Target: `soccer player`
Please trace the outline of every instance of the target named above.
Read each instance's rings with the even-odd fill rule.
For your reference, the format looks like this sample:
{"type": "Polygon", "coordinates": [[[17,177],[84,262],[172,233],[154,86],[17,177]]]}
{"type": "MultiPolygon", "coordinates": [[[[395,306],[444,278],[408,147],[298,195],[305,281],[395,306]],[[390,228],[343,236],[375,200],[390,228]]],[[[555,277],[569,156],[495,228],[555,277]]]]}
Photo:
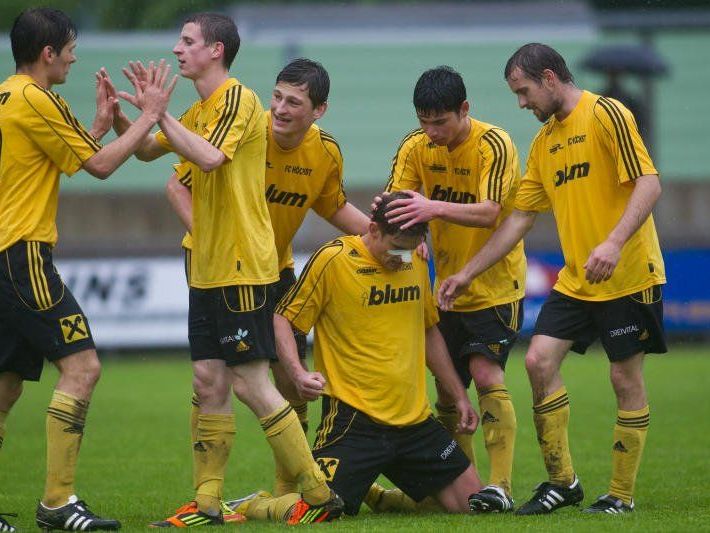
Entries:
{"type": "Polygon", "coordinates": [[[541,310],[525,360],[532,389],[534,421],[549,480],[538,485],[532,498],[518,510],[518,514],[544,514],[583,501],[583,491],[572,464],[568,442],[569,400],[559,369],[569,349],[582,354],[599,337],[610,361],[610,375],[618,407],[612,450],[612,477],[608,492],[587,508],[586,512],[615,514],[633,511],[633,490],[649,424],[649,411],[642,370],[645,353],[666,353],[662,316],[661,286],[665,283],[664,266],[651,212],[661,193],[659,178],[636,127],[632,114],[619,102],[577,88],[561,54],[548,46],[531,42],[516,51],[505,66],[505,77],[521,108],[530,109],[544,125],[532,143],[526,171],[515,201],[515,209],[484,246],[458,273],[443,282],[437,295],[441,306],[449,309],[457,294],[506,254],[531,228],[538,212],[552,210],[557,224],[565,264],[550,295],[541,310]]]}
{"type": "MultiPolygon", "coordinates": [[[[312,457],[297,415],[268,379],[269,361],[276,358],[273,330],[274,284],[278,280],[277,257],[264,192],[267,123],[261,103],[255,93],[228,74],[240,44],[235,22],[224,14],[200,13],[187,17],[174,50],[182,76],[192,80],[200,98],[178,120],[166,113],[160,122],[161,132],[146,138],[138,157],[149,161],[171,151],[192,164],[192,252],[190,256],[189,336],[194,378],[193,383],[200,405],[193,451],[196,498],[167,519],[153,524],[157,527],[179,527],[223,524],[221,502],[226,464],[235,433],[231,391],[256,414],[279,463],[299,482],[304,496],[298,510],[322,521],[336,519],[342,512],[342,501],[330,490],[312,457]]],[[[141,86],[145,73],[141,63],[131,63],[131,69],[124,71],[135,86],[141,86]]],[[[129,124],[124,114],[119,116],[120,129],[129,124]]],[[[293,515],[296,523],[305,516],[293,515]]]]}
{"type": "MultiPolygon", "coordinates": [[[[279,280],[275,288],[275,301],[280,300],[296,281],[291,243],[310,208],[345,234],[365,234],[369,224],[369,218],[346,200],[343,184],[343,161],[339,146],[333,137],[314,123],[326,113],[330,82],[326,69],[318,62],[300,57],[288,63],[277,75],[267,118],[267,144],[265,194],[274,234],[279,265],[279,280]]],[[[167,185],[167,194],[175,210],[190,230],[192,217],[191,185],[192,171],[189,164],[179,166],[167,185]]],[[[272,369],[278,390],[285,396],[298,414],[305,433],[307,431],[307,401],[300,398],[280,364],[273,362],[272,369]]],[[[296,492],[298,488],[277,459],[276,466],[276,478],[273,493],[279,495],[296,492]]],[[[294,329],[300,358],[305,368],[306,336],[294,329]]],[[[191,252],[191,238],[189,232],[182,241],[187,255],[191,252]]],[[[199,400],[193,396],[193,412],[199,409],[199,400]]]]}
{"type": "MultiPolygon", "coordinates": [[[[444,65],[422,73],[415,87],[413,101],[421,128],[413,131],[404,138],[394,158],[387,191],[407,190],[406,198],[395,201],[388,215],[391,221],[407,225],[430,221],[437,283],[458,271],[486,242],[512,210],[513,199],[520,182],[520,172],[516,147],[506,132],[500,128],[472,118],[463,80],[459,73],[444,65]]],[[[440,313],[440,329],[464,386],[468,388],[473,380],[478,396],[485,443],[491,466],[489,484],[470,500],[473,511],[512,511],[511,481],[516,425],[513,403],[504,382],[505,365],[522,323],[526,262],[521,240],[483,276],[472,280],[447,310],[440,313]]],[[[453,432],[457,419],[452,398],[439,386],[437,408],[441,422],[454,433],[461,447],[474,463],[471,435],[453,432]]]]}
{"type": "MultiPolygon", "coordinates": [[[[429,282],[427,263],[411,251],[423,241],[428,226],[423,222],[404,229],[384,218],[393,201],[406,195],[399,192],[385,197],[375,208],[366,235],[342,237],[322,246],[310,259],[298,281],[276,307],[275,326],[281,362],[304,396],[312,400],[322,395],[322,419],[312,451],[331,486],[345,500],[345,513],[355,515],[376,477],[382,473],[417,502],[431,495],[449,512],[468,512],[468,497],[482,486],[474,468],[447,431],[433,417],[426,398],[426,365],[452,397],[459,414],[458,430],[472,432],[477,424],[476,415],[447,354],[445,344],[436,325],[438,318],[429,282]],[[307,372],[300,364],[291,327],[304,332],[315,329],[314,353],[315,371],[307,372]]],[[[290,510],[299,506],[297,493],[273,498],[262,492],[231,503],[249,518],[278,520],[288,519],[290,510]]]]}
{"type": "Polygon", "coordinates": [[[47,411],[47,472],[45,492],[37,507],[36,520],[40,528],[66,530],[114,530],[120,527],[119,521],[96,516],[75,494],[74,485],[76,464],[91,396],[100,374],[100,364],[89,325],[82,310],[53,266],[52,249],[57,240],[56,216],[60,174],[72,175],[82,168],[99,179],[105,179],[137,149],[145,136],[165,112],[176,78],[167,83],[169,68],[163,64],[149,69],[145,82],[134,96],[142,107],[143,113],[120,138],[102,147],[99,141],[112,125],[115,101],[109,94],[106,78],[97,73],[97,115],[89,131],[75,118],[64,99],[51,90],[54,84],[63,84],[75,59],[77,29],[64,12],[47,8],[24,10],[14,21],[10,35],[16,73],[0,84],[0,293],[0,447],[3,441],[8,413],[21,394],[24,380],[39,381],[45,357],[56,366],[60,375],[47,411]]]}

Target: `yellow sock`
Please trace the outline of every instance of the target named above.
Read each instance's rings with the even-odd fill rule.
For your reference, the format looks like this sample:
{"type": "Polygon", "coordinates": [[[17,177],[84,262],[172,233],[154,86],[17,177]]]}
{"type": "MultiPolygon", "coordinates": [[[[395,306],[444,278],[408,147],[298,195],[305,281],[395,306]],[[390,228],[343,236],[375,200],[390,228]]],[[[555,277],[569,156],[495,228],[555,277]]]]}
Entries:
{"type": "Polygon", "coordinates": [[[442,425],[447,429],[464,453],[475,467],[475,456],[473,447],[472,436],[471,434],[458,433],[456,430],[460,417],[455,406],[446,406],[436,403],[437,418],[442,425]]]}
{"type": "Polygon", "coordinates": [[[2,449],[5,434],[6,422],[9,413],[4,411],[0,411],[0,449],[2,449]]]}
{"type": "Polygon", "coordinates": [[[372,511],[377,513],[386,512],[412,512],[441,511],[443,507],[433,498],[427,497],[420,502],[416,502],[397,488],[391,489],[386,489],[377,483],[373,483],[365,497],[364,502],[372,511]]]}
{"type": "Polygon", "coordinates": [[[199,414],[197,425],[197,438],[193,445],[193,455],[195,479],[196,499],[199,509],[203,512],[213,515],[220,513],[220,500],[222,500],[225,471],[235,433],[235,418],[233,414],[199,414]]]}
{"type": "Polygon", "coordinates": [[[299,493],[292,493],[277,497],[257,497],[249,503],[244,512],[245,516],[249,519],[262,520],[267,520],[279,522],[284,522],[288,517],[290,510],[300,498],[299,493]]]}
{"type": "Polygon", "coordinates": [[[325,481],[325,477],[313,459],[311,452],[297,416],[292,407],[286,402],[269,415],[259,419],[268,441],[273,451],[276,461],[283,466],[288,475],[296,479],[301,488],[305,500],[309,503],[318,505],[330,500],[330,490],[325,481]]]}
{"type": "Polygon", "coordinates": [[[89,402],[55,389],[47,411],[46,425],[47,441],[47,477],[45,491],[42,501],[47,507],[59,507],[65,505],[70,497],[74,494],[74,483],[77,459],[82,439],[89,402]]]}
{"type": "MultiPolygon", "coordinates": [[[[274,453],[275,473],[275,477],[273,489],[273,495],[277,497],[291,493],[299,493],[299,488],[297,479],[289,474],[287,468],[280,462],[274,453]]],[[[296,413],[304,433],[307,437],[308,427],[308,402],[304,400],[300,401],[295,401],[291,400],[289,403],[296,413]]]]}
{"type": "Polygon", "coordinates": [[[574,474],[568,440],[568,430],[570,411],[568,395],[564,386],[545,398],[538,404],[533,406],[534,415],[533,416],[539,442],[550,482],[557,485],[570,486],[574,479],[574,474]]]}
{"type": "MultiPolygon", "coordinates": [[[[192,407],[190,417],[190,445],[192,448],[198,439],[197,434],[198,421],[200,410],[199,396],[195,393],[193,393],[191,401],[192,407]]],[[[193,461],[193,486],[197,486],[197,474],[196,467],[197,463],[193,461]]]]}
{"type": "Polygon", "coordinates": [[[511,493],[511,486],[512,470],[517,423],[513,403],[505,385],[501,384],[490,387],[479,394],[479,403],[481,414],[481,424],[483,429],[485,445],[490,459],[490,469],[489,484],[502,488],[510,497],[511,493]]]}
{"type": "Polygon", "coordinates": [[[291,406],[295,411],[301,424],[303,431],[307,436],[308,430],[308,402],[305,400],[293,401],[293,400],[289,402],[291,406]]]}
{"type": "Polygon", "coordinates": [[[647,405],[640,410],[630,411],[618,410],[617,419],[613,435],[614,444],[612,451],[612,477],[609,490],[609,494],[620,499],[628,505],[631,503],[636,479],[646,439],[650,418],[649,406],[647,405]]]}

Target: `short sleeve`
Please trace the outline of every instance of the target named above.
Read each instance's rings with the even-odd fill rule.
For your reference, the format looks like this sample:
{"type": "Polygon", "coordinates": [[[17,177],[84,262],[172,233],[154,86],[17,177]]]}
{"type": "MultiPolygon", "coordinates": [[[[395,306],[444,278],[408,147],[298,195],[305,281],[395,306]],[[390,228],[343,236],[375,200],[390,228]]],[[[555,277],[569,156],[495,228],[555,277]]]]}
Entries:
{"type": "Polygon", "coordinates": [[[481,201],[490,200],[500,204],[507,198],[519,173],[516,150],[508,134],[502,130],[495,128],[486,132],[481,138],[480,148],[481,166],[478,195],[481,201]]]}
{"type": "Polygon", "coordinates": [[[545,212],[551,210],[551,204],[550,199],[545,190],[542,182],[537,161],[539,155],[536,153],[537,137],[531,147],[526,167],[526,171],[521,181],[520,186],[516,194],[514,205],[515,209],[523,211],[545,212]]]}
{"type": "Polygon", "coordinates": [[[405,190],[411,190],[418,191],[421,187],[422,183],[416,167],[417,156],[417,152],[422,140],[422,136],[426,135],[421,128],[412,132],[405,137],[401,143],[393,159],[391,168],[390,177],[385,189],[387,192],[391,192],[405,190]]]}
{"type": "MultiPolygon", "coordinates": [[[[175,151],[167,137],[162,130],[155,133],[155,139],[161,147],[170,152],[174,152],[175,151]]],[[[191,118],[194,112],[194,106],[192,106],[182,114],[178,120],[183,126],[192,131],[192,128],[190,128],[191,118]]]]}
{"type": "Polygon", "coordinates": [[[195,167],[194,163],[187,161],[180,161],[182,162],[173,165],[177,178],[180,183],[186,187],[191,189],[192,187],[193,172],[195,167]]]}
{"type": "Polygon", "coordinates": [[[250,131],[254,123],[264,111],[256,94],[240,85],[236,85],[225,91],[203,135],[210,143],[222,151],[230,161],[245,135],[250,131]]]}
{"type": "Polygon", "coordinates": [[[68,104],[57,94],[35,85],[27,85],[23,91],[23,96],[30,109],[34,110],[34,116],[30,116],[28,123],[24,125],[27,134],[64,174],[71,176],[81,168],[84,162],[101,149],[101,145],[83,126],[72,113],[68,104]]]}
{"type": "Polygon", "coordinates": [[[610,98],[600,97],[594,105],[594,114],[599,136],[606,145],[616,161],[617,174],[619,183],[623,183],[633,181],[643,175],[658,174],[639,133],[637,125],[632,113],[622,104],[616,100],[610,98]]]}
{"type": "Polygon", "coordinates": [[[304,268],[296,284],[289,290],[276,307],[275,313],[284,316],[294,327],[305,333],[309,332],[317,321],[320,314],[329,300],[329,267],[343,249],[343,243],[338,239],[323,246],[313,254],[304,268]]]}
{"type": "Polygon", "coordinates": [[[414,260],[422,263],[421,272],[423,292],[424,296],[423,300],[424,308],[424,316],[425,328],[427,329],[437,324],[440,320],[430,282],[428,266],[424,260],[416,256],[414,260]]]}
{"type": "Polygon", "coordinates": [[[340,208],[344,206],[347,200],[343,184],[343,159],[339,147],[333,138],[322,132],[321,137],[324,147],[330,156],[332,160],[324,185],[317,200],[312,205],[313,210],[323,218],[328,219],[334,215],[340,208]]]}

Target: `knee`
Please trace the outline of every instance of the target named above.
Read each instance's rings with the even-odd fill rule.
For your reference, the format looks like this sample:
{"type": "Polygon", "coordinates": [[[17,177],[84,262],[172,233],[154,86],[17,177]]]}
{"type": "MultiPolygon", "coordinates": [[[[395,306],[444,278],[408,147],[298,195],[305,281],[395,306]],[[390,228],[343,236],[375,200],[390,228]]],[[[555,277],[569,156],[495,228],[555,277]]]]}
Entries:
{"type": "Polygon", "coordinates": [[[8,412],[10,410],[20,397],[23,391],[23,384],[22,379],[18,377],[17,379],[0,379],[0,411],[8,412]]]}
{"type": "Polygon", "coordinates": [[[201,405],[208,405],[213,403],[217,400],[220,400],[229,394],[229,387],[227,382],[218,374],[207,372],[196,371],[193,376],[193,390],[198,395],[201,405]]]}
{"type": "Polygon", "coordinates": [[[101,364],[97,357],[88,358],[80,365],[75,365],[66,370],[68,374],[66,377],[74,383],[81,392],[82,395],[89,394],[93,391],[101,376],[101,364]]]}
{"type": "Polygon", "coordinates": [[[644,388],[643,377],[640,372],[630,371],[612,364],[610,372],[610,378],[614,391],[618,397],[629,397],[643,392],[644,388]]]}
{"type": "Polygon", "coordinates": [[[232,385],[232,390],[236,397],[243,403],[248,404],[249,400],[254,397],[254,391],[251,383],[246,379],[241,376],[235,376],[232,385]]]}
{"type": "Polygon", "coordinates": [[[470,371],[476,387],[479,391],[487,389],[495,385],[501,385],[504,381],[504,372],[501,366],[496,362],[482,355],[471,358],[470,367],[470,371]]]}

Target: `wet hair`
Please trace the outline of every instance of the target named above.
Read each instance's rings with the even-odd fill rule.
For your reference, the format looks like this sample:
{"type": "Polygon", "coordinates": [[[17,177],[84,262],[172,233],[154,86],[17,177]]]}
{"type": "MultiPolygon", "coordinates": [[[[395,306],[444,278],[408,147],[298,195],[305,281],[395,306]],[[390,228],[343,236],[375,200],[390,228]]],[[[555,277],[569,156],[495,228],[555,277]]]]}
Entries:
{"type": "Polygon", "coordinates": [[[276,79],[276,83],[282,82],[297,86],[307,85],[309,98],[314,108],[319,106],[327,102],[330,86],[330,81],[328,73],[321,63],[305,58],[298,58],[289,62],[279,73],[276,79]]]}
{"type": "Polygon", "coordinates": [[[466,89],[461,75],[451,67],[443,65],[426,71],[419,77],[414,90],[413,103],[417,112],[424,115],[444,113],[449,111],[458,112],[466,98],[466,89]]]}
{"type": "Polygon", "coordinates": [[[39,58],[42,51],[46,46],[50,46],[58,55],[69,42],[76,40],[77,34],[76,27],[69,17],[62,11],[50,8],[41,7],[27,9],[21,12],[14,21],[10,34],[12,54],[17,68],[35,63],[39,58]]]}
{"type": "Polygon", "coordinates": [[[226,69],[230,68],[240,48],[240,37],[234,20],[230,17],[221,13],[207,12],[203,12],[189,15],[183,22],[183,24],[192,23],[199,25],[205,44],[210,45],[220,42],[224,45],[223,65],[226,69]]]}
{"type": "Polygon", "coordinates": [[[558,52],[549,46],[539,43],[528,43],[520,48],[511,56],[506,65],[504,71],[504,77],[506,80],[510,77],[512,70],[516,67],[520,68],[527,77],[541,84],[543,71],[548,69],[555,73],[560,81],[564,83],[573,83],[574,79],[568,68],[564,59],[558,52]]]}
{"type": "Polygon", "coordinates": [[[381,200],[371,214],[371,220],[377,224],[383,234],[387,235],[400,234],[406,236],[413,236],[422,237],[426,235],[429,225],[425,222],[415,224],[403,230],[400,227],[406,222],[392,223],[386,217],[386,212],[396,208],[390,205],[394,200],[401,199],[410,199],[409,195],[401,191],[397,191],[389,194],[383,193],[379,195],[381,200]]]}

